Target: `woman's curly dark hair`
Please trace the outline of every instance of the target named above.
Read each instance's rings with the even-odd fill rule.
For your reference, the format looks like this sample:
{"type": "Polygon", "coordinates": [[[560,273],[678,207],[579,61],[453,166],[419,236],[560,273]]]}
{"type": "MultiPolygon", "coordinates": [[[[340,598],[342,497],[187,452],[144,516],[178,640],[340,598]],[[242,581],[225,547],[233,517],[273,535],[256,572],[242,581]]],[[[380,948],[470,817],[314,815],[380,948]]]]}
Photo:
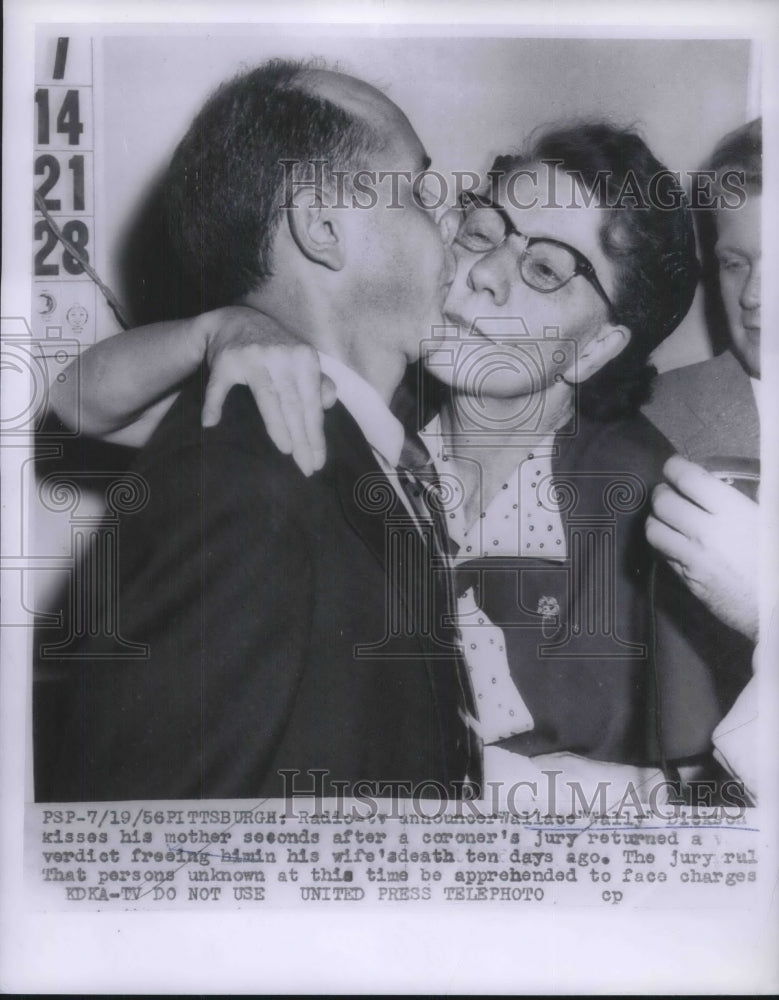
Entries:
{"type": "Polygon", "coordinates": [[[633,414],[649,397],[656,370],[648,362],[649,354],[679,325],[692,303],[699,276],[691,214],[679,178],[661,164],[636,132],[604,122],[588,122],[552,128],[533,138],[521,153],[497,157],[491,172],[504,174],[536,164],[547,163],[572,176],[581,190],[597,191],[597,202],[605,214],[600,236],[603,252],[616,265],[617,286],[612,319],[631,329],[631,340],[624,350],[579,387],[578,406],[583,415],[605,421],[633,414]]]}

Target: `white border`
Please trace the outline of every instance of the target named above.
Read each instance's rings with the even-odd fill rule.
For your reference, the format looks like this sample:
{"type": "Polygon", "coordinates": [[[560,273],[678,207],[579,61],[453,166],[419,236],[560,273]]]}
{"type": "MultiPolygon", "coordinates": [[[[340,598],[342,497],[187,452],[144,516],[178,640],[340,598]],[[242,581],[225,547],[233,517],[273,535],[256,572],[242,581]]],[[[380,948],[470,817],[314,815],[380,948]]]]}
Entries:
{"type": "MultiPolygon", "coordinates": [[[[0,729],[4,737],[0,759],[0,892],[0,988],[5,992],[333,992],[688,993],[769,993],[777,989],[777,902],[766,912],[625,912],[534,911],[532,921],[514,919],[514,910],[455,907],[431,921],[427,912],[411,905],[371,914],[370,920],[336,911],[207,913],[39,914],[27,912],[21,883],[24,721],[29,696],[18,678],[18,664],[26,659],[30,638],[16,634],[5,638],[0,694],[0,729]]],[[[763,93],[767,143],[766,168],[775,181],[778,9],[770,2],[660,2],[580,4],[558,1],[552,4],[491,2],[403,3],[178,3],[149,0],[79,4],[7,0],[5,12],[4,201],[28,190],[32,155],[32,115],[27,113],[32,79],[34,22],[113,22],[129,32],[151,23],[253,22],[400,25],[432,26],[456,23],[464,34],[468,26],[513,25],[523,34],[640,37],[758,37],[764,42],[763,93]],[[575,23],[586,15],[586,29],[575,23]]],[[[3,316],[26,314],[29,309],[29,212],[23,225],[3,227],[3,316]]],[[[763,502],[779,510],[776,468],[764,478],[763,502]]],[[[764,357],[769,384],[777,386],[777,348],[764,357]]],[[[767,273],[776,273],[776,250],[766,226],[767,273]]],[[[765,331],[777,330],[776,302],[767,301],[765,331]]],[[[778,218],[775,192],[767,186],[767,218],[778,218]]],[[[17,496],[3,497],[12,510],[19,509],[17,496]]],[[[766,555],[766,574],[775,572],[766,555]]],[[[775,754],[775,740],[765,750],[775,754]]]]}

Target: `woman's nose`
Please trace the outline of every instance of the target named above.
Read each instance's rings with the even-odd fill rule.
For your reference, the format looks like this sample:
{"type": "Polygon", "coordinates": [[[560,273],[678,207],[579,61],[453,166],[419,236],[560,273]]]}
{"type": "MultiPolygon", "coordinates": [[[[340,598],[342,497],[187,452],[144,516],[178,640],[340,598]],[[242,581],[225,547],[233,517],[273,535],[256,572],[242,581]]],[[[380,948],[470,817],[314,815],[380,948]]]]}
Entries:
{"type": "Polygon", "coordinates": [[[511,290],[511,278],[508,272],[505,245],[476,258],[470,269],[467,281],[469,287],[475,292],[488,294],[496,306],[504,306],[509,299],[511,290]]]}

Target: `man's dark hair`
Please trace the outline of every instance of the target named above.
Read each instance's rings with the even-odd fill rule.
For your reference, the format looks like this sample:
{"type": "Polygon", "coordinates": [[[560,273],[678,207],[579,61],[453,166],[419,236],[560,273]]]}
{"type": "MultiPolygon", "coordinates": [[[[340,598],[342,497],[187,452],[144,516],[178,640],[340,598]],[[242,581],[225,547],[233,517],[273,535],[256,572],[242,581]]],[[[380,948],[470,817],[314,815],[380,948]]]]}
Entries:
{"type": "Polygon", "coordinates": [[[509,174],[514,170],[543,162],[559,164],[559,169],[574,176],[578,184],[598,192],[595,203],[604,210],[600,238],[604,254],[616,265],[616,291],[612,321],[624,324],[631,332],[631,340],[624,350],[578,388],[580,412],[595,419],[610,420],[635,413],[651,394],[651,383],[657,371],[648,362],[649,354],[679,325],[693,301],[699,273],[692,219],[683,190],[671,173],[656,159],[638,133],[603,122],[589,122],[551,129],[531,138],[528,148],[519,153],[497,158],[492,170],[509,174]]]}
{"type": "Polygon", "coordinates": [[[744,173],[744,187],[747,193],[761,194],[762,190],[762,119],[758,118],[726,134],[717,145],[709,158],[706,168],[716,173],[715,184],[725,171],[738,171],[744,173]]]}
{"type": "Polygon", "coordinates": [[[272,247],[287,196],[289,173],[281,161],[298,161],[297,180],[315,159],[326,162],[325,180],[333,169],[350,171],[362,165],[366,152],[382,142],[366,122],[306,88],[305,72],[319,66],[275,59],[226,82],[207,100],[175,152],[166,177],[166,208],[172,251],[186,279],[198,286],[201,310],[231,304],[258,286],[273,270],[272,247]]]}

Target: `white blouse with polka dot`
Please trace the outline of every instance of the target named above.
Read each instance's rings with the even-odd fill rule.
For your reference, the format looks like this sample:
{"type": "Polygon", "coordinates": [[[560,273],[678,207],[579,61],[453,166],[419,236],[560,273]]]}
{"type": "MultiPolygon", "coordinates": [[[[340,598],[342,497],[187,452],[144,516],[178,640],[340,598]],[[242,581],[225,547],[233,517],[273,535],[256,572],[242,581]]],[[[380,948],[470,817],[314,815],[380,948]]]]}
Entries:
{"type": "MultiPolygon", "coordinates": [[[[663,775],[655,768],[594,761],[566,751],[529,757],[507,750],[498,741],[533,729],[534,721],[509,673],[504,634],[477,605],[472,587],[458,601],[458,616],[465,654],[476,699],[479,731],[484,743],[484,781],[516,807],[524,795],[530,802],[544,801],[550,776],[562,774],[566,781],[573,782],[589,801],[605,780],[614,790],[630,781],[642,802],[663,775]]],[[[450,535],[460,548],[453,562],[458,566],[471,559],[495,556],[563,560],[568,556],[560,511],[551,487],[553,436],[538,444],[493,497],[489,498],[470,526],[465,521],[463,488],[452,474],[446,456],[438,417],[421,433],[441,478],[450,535]]]]}
{"type": "MultiPolygon", "coordinates": [[[[561,560],[566,558],[566,544],[560,512],[551,485],[553,436],[538,444],[492,498],[486,498],[479,515],[470,525],[466,524],[463,492],[454,481],[447,460],[439,422],[437,418],[421,433],[445,486],[448,532],[459,548],[453,562],[457,565],[474,558],[493,557],[526,557],[561,560]]],[[[472,587],[458,599],[458,614],[465,655],[475,695],[482,739],[487,744],[533,729],[533,719],[510,675],[503,630],[493,624],[476,603],[472,587]]]]}

